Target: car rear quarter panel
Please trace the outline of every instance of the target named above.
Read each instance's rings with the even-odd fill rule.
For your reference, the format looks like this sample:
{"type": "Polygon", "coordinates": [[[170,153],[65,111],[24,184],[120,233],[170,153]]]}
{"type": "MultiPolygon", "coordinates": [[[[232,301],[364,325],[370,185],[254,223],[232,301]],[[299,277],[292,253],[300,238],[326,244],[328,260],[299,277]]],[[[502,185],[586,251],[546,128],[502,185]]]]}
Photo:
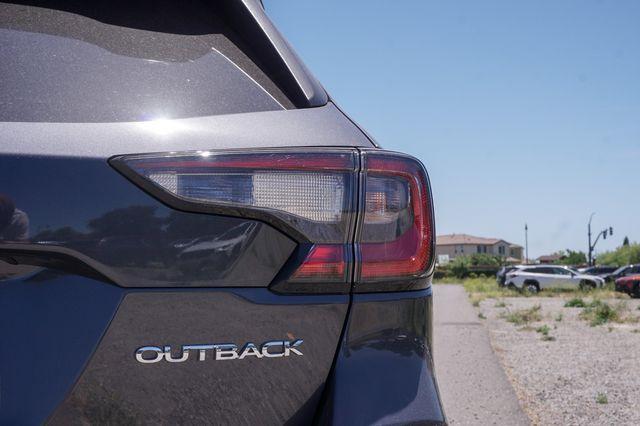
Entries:
{"type": "Polygon", "coordinates": [[[433,368],[432,351],[432,292],[430,287],[424,290],[400,293],[354,294],[348,323],[329,383],[329,390],[319,415],[320,423],[342,425],[395,424],[445,424],[445,417],[441,407],[438,390],[433,368]]]}

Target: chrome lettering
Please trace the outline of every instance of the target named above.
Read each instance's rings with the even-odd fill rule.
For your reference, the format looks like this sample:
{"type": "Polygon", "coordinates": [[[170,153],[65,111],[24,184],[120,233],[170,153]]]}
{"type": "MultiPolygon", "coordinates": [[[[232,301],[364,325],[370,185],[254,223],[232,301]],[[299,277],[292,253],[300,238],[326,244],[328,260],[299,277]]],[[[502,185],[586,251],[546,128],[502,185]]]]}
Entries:
{"type": "Polygon", "coordinates": [[[243,359],[248,356],[254,356],[258,358],[262,358],[263,356],[261,352],[258,349],[253,343],[247,343],[243,348],[240,355],[237,359],[243,359]]]}
{"type": "Polygon", "coordinates": [[[292,352],[298,355],[302,356],[304,354],[297,349],[295,348],[299,347],[303,342],[303,339],[298,339],[291,342],[285,341],[285,356],[290,356],[288,355],[292,352]]]}
{"type": "Polygon", "coordinates": [[[303,339],[296,339],[291,341],[285,340],[279,340],[267,341],[260,345],[248,342],[239,350],[237,345],[231,343],[209,344],[193,344],[181,346],[179,355],[169,346],[145,346],[138,348],[135,352],[135,359],[142,364],[150,364],[159,362],[163,360],[172,363],[181,363],[187,361],[191,351],[197,352],[197,361],[203,361],[207,360],[207,351],[213,351],[212,358],[216,360],[241,360],[251,356],[257,359],[270,358],[288,357],[294,354],[300,356],[304,355],[299,347],[303,344],[303,339]]]}
{"type": "Polygon", "coordinates": [[[216,349],[216,353],[215,360],[233,360],[238,358],[237,346],[233,344],[215,344],[216,349]]]}
{"type": "Polygon", "coordinates": [[[271,341],[263,343],[261,347],[262,356],[270,358],[281,357],[285,356],[284,341],[271,341]],[[278,348],[279,352],[270,352],[268,348],[278,348]]]}
{"type": "Polygon", "coordinates": [[[141,363],[155,363],[161,361],[164,357],[164,353],[161,348],[153,346],[146,346],[140,348],[136,350],[135,355],[136,359],[141,363]],[[146,358],[143,356],[145,352],[151,352],[155,353],[155,358],[146,358]]]}
{"type": "Polygon", "coordinates": [[[207,344],[203,345],[187,345],[183,346],[183,352],[186,352],[190,350],[197,350],[198,352],[198,360],[200,361],[204,361],[206,356],[206,351],[209,350],[213,350],[215,349],[215,345],[210,344],[207,344]]]}
{"type": "Polygon", "coordinates": [[[169,346],[165,346],[164,349],[164,356],[166,361],[173,363],[178,363],[183,362],[187,360],[189,355],[189,352],[183,349],[182,353],[180,358],[173,358],[171,351],[171,347],[169,346]]]}

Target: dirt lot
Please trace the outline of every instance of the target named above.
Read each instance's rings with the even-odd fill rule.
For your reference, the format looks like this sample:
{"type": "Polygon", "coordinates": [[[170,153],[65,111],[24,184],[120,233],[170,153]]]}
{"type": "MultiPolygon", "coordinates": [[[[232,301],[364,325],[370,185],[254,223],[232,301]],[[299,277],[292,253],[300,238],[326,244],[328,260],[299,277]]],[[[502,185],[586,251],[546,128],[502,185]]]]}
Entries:
{"type": "Polygon", "coordinates": [[[484,327],[476,309],[471,304],[464,289],[459,285],[437,285],[434,289],[434,361],[442,401],[449,425],[454,426],[496,425],[523,426],[531,424],[525,413],[499,359],[492,348],[488,330],[484,327]]]}
{"type": "Polygon", "coordinates": [[[478,316],[489,331],[494,350],[500,359],[525,411],[535,424],[556,424],[569,425],[594,424],[639,425],[640,419],[640,300],[603,300],[590,307],[592,301],[588,296],[581,299],[587,307],[565,307],[565,303],[572,298],[571,294],[553,297],[509,297],[477,301],[478,316]]]}

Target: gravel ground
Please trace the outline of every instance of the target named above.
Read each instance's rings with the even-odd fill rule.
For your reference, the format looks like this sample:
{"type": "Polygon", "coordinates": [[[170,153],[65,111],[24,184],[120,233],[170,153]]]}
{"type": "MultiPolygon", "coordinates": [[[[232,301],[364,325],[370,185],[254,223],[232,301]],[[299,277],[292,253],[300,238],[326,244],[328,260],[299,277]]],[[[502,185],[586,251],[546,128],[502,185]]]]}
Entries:
{"type": "MultiPolygon", "coordinates": [[[[579,315],[583,308],[563,308],[566,299],[560,297],[542,298],[521,298],[487,299],[479,304],[479,317],[487,317],[482,321],[489,331],[491,342],[526,412],[535,424],[581,425],[586,424],[611,425],[640,425],[640,322],[610,323],[593,327],[579,315]],[[515,325],[504,319],[505,314],[540,304],[541,320],[525,325],[515,325]],[[535,330],[545,324],[550,328],[548,335],[556,339],[551,341],[543,341],[543,334],[535,330]]],[[[635,318],[640,317],[640,300],[625,300],[625,315],[635,318]]],[[[622,301],[611,299],[610,304],[615,305],[622,301]]]]}

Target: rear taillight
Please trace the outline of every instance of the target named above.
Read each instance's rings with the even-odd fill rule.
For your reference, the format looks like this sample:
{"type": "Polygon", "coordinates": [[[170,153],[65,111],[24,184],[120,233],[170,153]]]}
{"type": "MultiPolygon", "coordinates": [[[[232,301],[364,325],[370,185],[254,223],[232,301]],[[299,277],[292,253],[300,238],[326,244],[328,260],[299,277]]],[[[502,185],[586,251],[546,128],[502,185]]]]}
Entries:
{"type": "Polygon", "coordinates": [[[354,279],[367,291],[386,290],[389,284],[399,284],[398,288],[415,288],[414,283],[427,275],[432,261],[433,221],[428,182],[422,164],[410,157],[379,150],[329,149],[305,149],[304,151],[266,150],[152,154],[123,156],[112,159],[111,163],[128,178],[167,204],[181,210],[237,216],[260,220],[280,229],[298,242],[298,248],[272,286],[281,292],[346,292],[354,279]],[[356,231],[356,216],[361,217],[356,231]]]}
{"type": "Polygon", "coordinates": [[[427,273],[431,265],[433,237],[433,220],[427,176],[420,162],[411,157],[376,151],[365,151],[363,155],[364,214],[361,223],[359,244],[360,256],[358,282],[363,283],[374,283],[382,281],[407,281],[413,279],[419,279],[427,273]]]}

